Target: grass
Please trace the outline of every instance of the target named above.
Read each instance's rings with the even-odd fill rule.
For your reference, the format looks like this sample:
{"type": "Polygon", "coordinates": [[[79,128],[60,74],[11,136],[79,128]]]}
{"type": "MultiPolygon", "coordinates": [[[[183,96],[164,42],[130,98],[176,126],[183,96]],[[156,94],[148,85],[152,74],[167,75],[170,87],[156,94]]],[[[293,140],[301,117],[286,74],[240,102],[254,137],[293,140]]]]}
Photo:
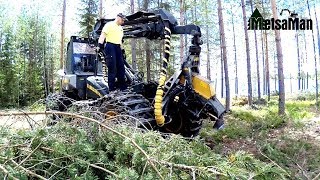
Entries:
{"type": "Polygon", "coordinates": [[[235,107],[229,115],[225,117],[227,124],[226,128],[217,133],[210,134],[211,124],[205,123],[204,128],[208,130],[202,130],[202,136],[206,136],[210,135],[214,137],[215,141],[222,142],[224,137],[230,139],[247,138],[251,138],[262,132],[277,128],[283,127],[287,122],[289,120],[285,117],[280,117],[278,116],[276,108],[272,106],[269,108],[265,108],[258,110],[247,109],[243,108],[235,107]]]}
{"type": "MultiPolygon", "coordinates": [[[[311,142],[310,143],[310,139],[301,138],[297,139],[288,138],[287,136],[283,136],[276,140],[261,142],[262,150],[268,158],[276,162],[280,166],[287,170],[290,174],[291,177],[301,177],[309,179],[315,177],[319,173],[320,157],[320,146],[319,146],[311,142]]],[[[261,160],[268,160],[263,158],[264,157],[260,157],[261,160]]]]}
{"type": "MultiPolygon", "coordinates": [[[[256,158],[266,162],[273,162],[275,166],[283,168],[289,175],[290,179],[306,179],[319,178],[320,168],[320,149],[319,143],[307,135],[295,133],[295,131],[302,132],[302,128],[308,120],[317,116],[314,100],[303,100],[291,99],[286,101],[286,115],[282,117],[278,116],[278,103],[276,98],[272,97],[270,101],[264,106],[258,106],[254,109],[244,106],[240,107],[238,106],[232,107],[232,112],[225,116],[226,124],[225,129],[218,131],[212,130],[212,122],[205,122],[203,130],[200,134],[201,138],[205,139],[214,152],[223,153],[228,156],[239,149],[243,149],[250,153],[253,153],[256,158]]],[[[309,99],[309,95],[308,97],[304,99],[309,99]]]]}

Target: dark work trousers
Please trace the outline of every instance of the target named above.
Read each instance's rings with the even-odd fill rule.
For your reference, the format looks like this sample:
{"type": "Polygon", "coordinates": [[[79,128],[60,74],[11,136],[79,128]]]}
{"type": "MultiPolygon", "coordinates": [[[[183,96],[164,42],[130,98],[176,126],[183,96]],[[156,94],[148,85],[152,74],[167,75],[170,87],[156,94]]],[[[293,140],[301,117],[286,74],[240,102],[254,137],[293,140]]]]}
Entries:
{"type": "Polygon", "coordinates": [[[105,48],[108,71],[108,80],[109,90],[112,91],[119,87],[120,90],[124,90],[126,89],[125,78],[125,72],[124,61],[122,51],[120,45],[107,42],[105,48]],[[117,87],[115,83],[115,82],[115,78],[117,78],[117,87]]]}

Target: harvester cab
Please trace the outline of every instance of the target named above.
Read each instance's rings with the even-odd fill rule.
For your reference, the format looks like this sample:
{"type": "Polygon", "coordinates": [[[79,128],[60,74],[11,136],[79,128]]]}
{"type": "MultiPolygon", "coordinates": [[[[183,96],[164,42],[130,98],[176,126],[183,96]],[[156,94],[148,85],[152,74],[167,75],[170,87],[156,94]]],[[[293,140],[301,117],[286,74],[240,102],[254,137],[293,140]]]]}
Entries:
{"type": "Polygon", "coordinates": [[[71,36],[70,40],[67,47],[67,57],[65,65],[65,74],[62,78],[62,91],[66,96],[76,100],[93,99],[98,98],[98,94],[91,90],[93,86],[100,89],[101,93],[106,94],[109,92],[108,87],[106,83],[102,77],[102,63],[96,60],[96,53],[94,49],[94,44],[87,38],[82,38],[75,36],[71,36]]]}

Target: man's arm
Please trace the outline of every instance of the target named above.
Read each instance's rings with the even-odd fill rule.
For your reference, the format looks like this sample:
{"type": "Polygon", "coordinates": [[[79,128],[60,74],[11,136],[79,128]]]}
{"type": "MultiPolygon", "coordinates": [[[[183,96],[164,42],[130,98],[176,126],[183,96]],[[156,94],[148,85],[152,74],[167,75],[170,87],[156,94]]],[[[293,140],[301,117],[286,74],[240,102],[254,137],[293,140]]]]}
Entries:
{"type": "Polygon", "coordinates": [[[98,45],[99,49],[101,49],[102,50],[104,46],[103,45],[106,38],[106,34],[107,26],[105,26],[102,31],[100,36],[98,40],[98,45]]]}
{"type": "Polygon", "coordinates": [[[104,32],[102,32],[98,40],[99,45],[100,44],[103,44],[106,37],[106,36],[104,32]]]}
{"type": "Polygon", "coordinates": [[[108,23],[106,24],[105,25],[102,30],[101,34],[98,40],[99,45],[100,44],[104,44],[105,38],[106,40],[106,36],[108,33],[110,24],[108,23]]]}

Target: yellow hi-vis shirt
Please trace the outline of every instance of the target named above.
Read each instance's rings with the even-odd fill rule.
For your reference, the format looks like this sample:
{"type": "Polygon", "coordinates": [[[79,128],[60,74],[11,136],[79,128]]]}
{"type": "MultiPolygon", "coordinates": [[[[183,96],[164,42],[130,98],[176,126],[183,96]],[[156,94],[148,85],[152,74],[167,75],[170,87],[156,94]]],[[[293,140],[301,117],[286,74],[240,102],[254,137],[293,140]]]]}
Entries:
{"type": "Polygon", "coordinates": [[[117,25],[115,21],[111,21],[111,22],[106,23],[102,30],[103,34],[104,32],[106,36],[106,42],[109,42],[115,44],[121,44],[122,42],[123,34],[123,30],[121,25],[117,25]]]}

